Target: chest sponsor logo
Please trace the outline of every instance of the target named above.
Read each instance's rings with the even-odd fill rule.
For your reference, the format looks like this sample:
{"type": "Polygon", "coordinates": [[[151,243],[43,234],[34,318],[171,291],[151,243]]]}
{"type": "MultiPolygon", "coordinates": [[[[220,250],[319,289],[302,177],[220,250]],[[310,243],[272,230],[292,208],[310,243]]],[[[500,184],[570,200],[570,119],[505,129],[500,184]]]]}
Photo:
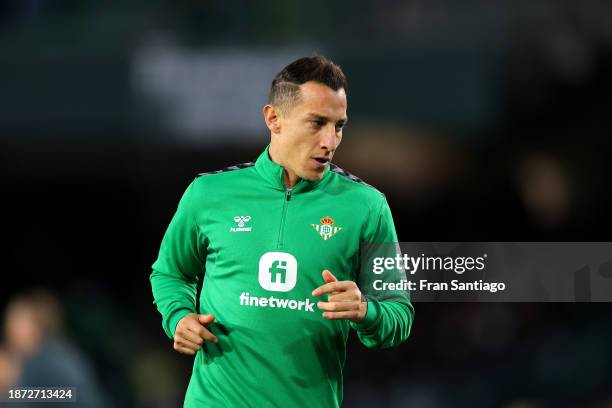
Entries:
{"type": "Polygon", "coordinates": [[[297,260],[293,255],[283,252],[267,252],[260,258],[259,265],[259,282],[262,288],[270,291],[283,292],[287,292],[291,290],[295,287],[297,280],[297,260]]]}
{"type": "MultiPolygon", "coordinates": [[[[297,280],[297,260],[292,254],[283,252],[267,252],[260,257],[259,266],[259,283],[263,289],[275,292],[287,292],[295,287],[297,280]]],[[[283,298],[284,295],[260,296],[253,296],[248,291],[244,291],[239,295],[240,306],[259,308],[267,308],[286,309],[314,313],[314,307],[317,303],[309,298],[299,299],[293,299],[283,298]]]]}
{"type": "Polygon", "coordinates": [[[328,216],[320,219],[320,224],[311,224],[312,226],[323,240],[328,240],[340,231],[342,230],[342,228],[334,225],[334,220],[328,216]]]}
{"type": "Polygon", "coordinates": [[[236,224],[236,226],[230,227],[230,232],[250,232],[252,228],[246,224],[252,219],[251,216],[246,215],[248,216],[236,216],[232,219],[236,224]]]}

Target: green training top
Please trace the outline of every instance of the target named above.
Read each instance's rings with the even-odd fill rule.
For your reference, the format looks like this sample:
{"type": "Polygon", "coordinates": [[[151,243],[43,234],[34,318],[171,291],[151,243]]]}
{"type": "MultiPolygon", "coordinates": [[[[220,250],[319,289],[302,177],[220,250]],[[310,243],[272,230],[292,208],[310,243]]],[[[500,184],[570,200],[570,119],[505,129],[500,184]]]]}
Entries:
{"type": "Polygon", "coordinates": [[[314,182],[300,180],[293,189],[286,189],[283,182],[283,168],[270,160],[267,148],[254,163],[247,163],[199,176],[189,185],[165,234],[150,279],[155,303],[162,316],[162,327],[172,340],[177,322],[188,313],[213,313],[216,319],[208,328],[218,337],[218,344],[206,342],[196,355],[192,374],[185,398],[184,407],[339,407],[342,401],[342,371],[345,360],[346,344],[350,326],[355,330],[360,341],[368,348],[380,348],[398,345],[408,337],[414,314],[408,293],[403,291],[377,293],[372,287],[373,278],[387,282],[397,282],[406,277],[401,269],[373,276],[371,269],[360,272],[362,243],[395,243],[397,239],[390,210],[383,194],[333,164],[326,169],[322,179],[314,182]],[[339,279],[355,281],[368,300],[366,318],[357,324],[344,320],[326,320],[316,305],[317,301],[326,300],[327,296],[312,298],[311,291],[325,283],[320,273],[326,268],[339,279]],[[200,298],[200,310],[196,311],[197,283],[206,272],[200,298]]]}

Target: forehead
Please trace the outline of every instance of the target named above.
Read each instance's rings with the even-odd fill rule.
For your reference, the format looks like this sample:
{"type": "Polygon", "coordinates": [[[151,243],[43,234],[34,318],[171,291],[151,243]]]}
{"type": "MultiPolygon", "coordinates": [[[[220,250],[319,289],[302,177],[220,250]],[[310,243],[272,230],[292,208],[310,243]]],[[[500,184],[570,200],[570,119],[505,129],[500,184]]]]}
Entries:
{"type": "Polygon", "coordinates": [[[316,82],[310,81],[300,85],[300,102],[296,107],[302,112],[323,114],[329,116],[338,116],[342,117],[346,115],[347,101],[346,94],[343,88],[336,91],[323,84],[316,82]]]}

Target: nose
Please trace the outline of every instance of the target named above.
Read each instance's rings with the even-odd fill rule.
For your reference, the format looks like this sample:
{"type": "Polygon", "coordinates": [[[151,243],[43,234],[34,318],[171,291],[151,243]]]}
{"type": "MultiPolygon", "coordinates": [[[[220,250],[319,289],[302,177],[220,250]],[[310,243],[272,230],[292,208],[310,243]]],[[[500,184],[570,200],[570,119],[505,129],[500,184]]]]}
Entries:
{"type": "Polygon", "coordinates": [[[332,123],[326,126],[322,131],[322,134],[320,140],[320,147],[325,150],[328,150],[333,153],[336,149],[339,142],[335,125],[332,123]]]}

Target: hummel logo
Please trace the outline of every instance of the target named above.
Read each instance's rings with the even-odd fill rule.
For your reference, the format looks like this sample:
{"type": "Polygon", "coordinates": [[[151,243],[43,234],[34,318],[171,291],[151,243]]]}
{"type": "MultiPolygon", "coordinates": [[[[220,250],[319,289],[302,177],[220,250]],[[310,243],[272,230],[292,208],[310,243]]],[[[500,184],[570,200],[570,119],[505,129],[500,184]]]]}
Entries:
{"type": "Polygon", "coordinates": [[[246,223],[247,223],[252,219],[251,216],[246,215],[248,216],[235,216],[233,219],[234,222],[236,222],[238,227],[230,227],[230,232],[250,232],[252,228],[250,227],[245,227],[246,223]]]}
{"type": "Polygon", "coordinates": [[[245,224],[251,220],[251,217],[249,216],[235,216],[233,220],[237,223],[239,227],[244,227],[245,224]]]}

